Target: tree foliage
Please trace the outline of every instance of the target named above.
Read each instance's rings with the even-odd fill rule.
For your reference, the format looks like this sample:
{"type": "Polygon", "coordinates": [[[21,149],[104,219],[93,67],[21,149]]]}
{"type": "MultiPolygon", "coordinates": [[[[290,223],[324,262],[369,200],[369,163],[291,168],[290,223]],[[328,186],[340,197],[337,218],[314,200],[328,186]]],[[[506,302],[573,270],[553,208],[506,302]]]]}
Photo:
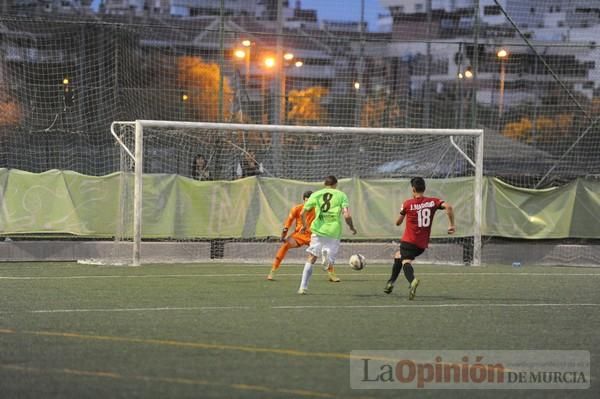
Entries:
{"type": "Polygon", "coordinates": [[[396,126],[400,120],[404,117],[404,114],[396,102],[392,101],[387,97],[383,95],[378,95],[376,96],[367,98],[363,105],[361,115],[361,126],[376,127],[385,127],[396,126]]]}
{"type": "Polygon", "coordinates": [[[526,116],[517,121],[506,123],[502,132],[504,136],[527,143],[534,142],[545,142],[554,140],[558,138],[567,136],[572,128],[574,119],[573,114],[560,114],[553,117],[546,116],[542,116],[533,121],[526,116]]]}
{"type": "Polygon", "coordinates": [[[19,104],[12,100],[8,94],[0,87],[0,126],[5,126],[16,125],[21,119],[21,110],[19,104]]]}
{"type": "MultiPolygon", "coordinates": [[[[178,59],[177,72],[177,84],[181,91],[179,95],[185,117],[200,121],[217,121],[219,118],[219,92],[220,70],[218,64],[204,62],[200,57],[183,56],[178,59]]],[[[223,87],[223,114],[224,120],[230,119],[233,97],[233,93],[228,79],[224,78],[223,87]]]]}
{"type": "Polygon", "coordinates": [[[290,90],[288,97],[289,111],[287,115],[287,120],[292,123],[318,125],[326,123],[326,109],[321,105],[322,100],[328,93],[328,89],[320,86],[314,86],[299,90],[290,90]]]}
{"type": "Polygon", "coordinates": [[[9,101],[4,101],[0,100],[0,126],[4,126],[15,125],[19,122],[21,118],[21,114],[20,109],[17,103],[9,101]]]}

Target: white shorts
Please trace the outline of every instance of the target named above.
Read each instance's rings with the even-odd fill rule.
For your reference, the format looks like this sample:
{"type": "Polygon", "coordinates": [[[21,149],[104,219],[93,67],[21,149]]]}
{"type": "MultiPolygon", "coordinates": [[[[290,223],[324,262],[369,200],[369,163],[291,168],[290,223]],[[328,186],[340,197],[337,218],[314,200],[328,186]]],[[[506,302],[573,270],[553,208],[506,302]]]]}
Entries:
{"type": "Polygon", "coordinates": [[[319,236],[315,234],[312,234],[310,244],[306,251],[310,254],[314,256],[320,257],[321,256],[325,258],[324,261],[329,264],[334,264],[336,259],[340,244],[340,239],[328,237],[319,236]]]}

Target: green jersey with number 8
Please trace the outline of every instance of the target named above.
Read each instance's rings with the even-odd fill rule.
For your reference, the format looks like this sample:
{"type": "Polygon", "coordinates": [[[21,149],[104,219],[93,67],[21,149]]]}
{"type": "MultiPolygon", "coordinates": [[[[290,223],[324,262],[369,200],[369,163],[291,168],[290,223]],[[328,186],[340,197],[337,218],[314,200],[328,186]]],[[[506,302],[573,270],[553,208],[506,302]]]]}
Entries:
{"type": "Polygon", "coordinates": [[[342,210],[349,207],[349,203],[347,195],[343,192],[339,190],[331,188],[325,188],[313,193],[304,205],[304,209],[309,210],[315,208],[315,218],[311,225],[311,232],[320,236],[340,239],[342,232],[342,210]]]}

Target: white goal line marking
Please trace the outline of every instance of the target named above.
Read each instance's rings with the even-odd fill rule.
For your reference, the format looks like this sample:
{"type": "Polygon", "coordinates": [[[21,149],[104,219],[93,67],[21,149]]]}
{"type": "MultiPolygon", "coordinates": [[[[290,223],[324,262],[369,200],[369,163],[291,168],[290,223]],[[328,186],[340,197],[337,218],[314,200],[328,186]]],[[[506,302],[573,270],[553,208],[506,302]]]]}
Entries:
{"type": "MultiPolygon", "coordinates": [[[[97,275],[65,276],[0,276],[0,280],[65,280],[88,279],[104,279],[125,278],[129,279],[144,278],[165,278],[198,277],[249,277],[266,276],[266,273],[236,273],[214,274],[174,274],[140,275],[97,275]]],[[[456,275],[457,276],[549,276],[564,277],[591,276],[600,277],[600,273],[565,273],[519,272],[418,272],[419,275],[438,276],[456,275]]],[[[348,277],[353,276],[361,276],[360,272],[342,273],[337,272],[339,275],[348,277]]],[[[389,276],[389,273],[362,273],[367,276],[389,276]]],[[[296,273],[278,273],[277,276],[299,276],[301,272],[296,273]]]]}
{"type": "Polygon", "coordinates": [[[52,309],[30,310],[21,312],[5,311],[0,311],[0,314],[31,313],[31,314],[52,313],[76,313],[99,312],[136,312],[159,311],[194,311],[217,310],[254,310],[265,309],[284,310],[297,309],[301,310],[308,309],[378,309],[401,308],[456,308],[479,307],[600,307],[600,303],[523,303],[519,304],[497,303],[477,304],[479,303],[461,303],[457,304],[406,304],[384,305],[283,305],[266,307],[236,306],[209,306],[187,307],[165,307],[143,308],[118,308],[110,309],[106,308],[94,309],[52,309]]]}

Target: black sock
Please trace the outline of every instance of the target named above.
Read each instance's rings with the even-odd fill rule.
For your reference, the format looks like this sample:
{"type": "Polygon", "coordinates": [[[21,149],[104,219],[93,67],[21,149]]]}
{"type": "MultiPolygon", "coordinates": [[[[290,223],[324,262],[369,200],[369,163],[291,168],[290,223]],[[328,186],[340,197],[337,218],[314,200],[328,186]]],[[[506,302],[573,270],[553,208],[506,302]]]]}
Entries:
{"type": "Polygon", "coordinates": [[[402,269],[402,262],[401,258],[395,258],[394,261],[393,267],[392,274],[389,280],[388,279],[388,283],[394,284],[398,277],[402,269]]]}
{"type": "Polygon", "coordinates": [[[415,277],[414,276],[414,271],[413,267],[411,263],[405,263],[404,266],[404,272],[405,276],[409,283],[412,283],[415,277]]]}

